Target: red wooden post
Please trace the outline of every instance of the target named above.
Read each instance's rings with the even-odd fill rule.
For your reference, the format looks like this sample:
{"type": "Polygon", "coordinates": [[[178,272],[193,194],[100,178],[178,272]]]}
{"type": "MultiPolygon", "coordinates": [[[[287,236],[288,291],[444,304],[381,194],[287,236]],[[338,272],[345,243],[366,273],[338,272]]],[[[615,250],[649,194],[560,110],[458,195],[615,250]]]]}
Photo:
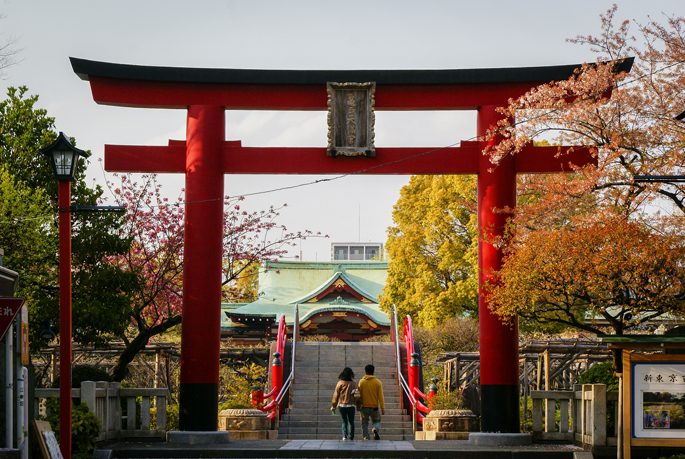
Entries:
{"type": "Polygon", "coordinates": [[[223,174],[221,164],[221,148],[225,138],[225,121],[224,110],[222,106],[194,105],[188,108],[186,151],[186,211],[185,215],[182,347],[181,358],[179,428],[183,430],[202,431],[218,430],[218,395],[220,336],[221,294],[223,219],[223,174]]]}
{"type": "Polygon", "coordinates": [[[60,299],[60,324],[59,328],[60,340],[59,374],[60,382],[59,388],[60,400],[59,426],[60,430],[60,449],[64,459],[71,458],[72,443],[71,438],[72,401],[71,397],[72,329],[71,293],[72,289],[71,278],[71,223],[70,202],[71,198],[70,189],[71,182],[67,180],[58,180],[59,233],[59,277],[60,299]]]}
{"type": "MultiPolygon", "coordinates": [[[[517,433],[520,431],[518,409],[518,332],[517,323],[503,324],[499,317],[490,311],[487,292],[483,287],[484,283],[492,279],[492,273],[500,269],[502,262],[502,250],[491,243],[493,238],[504,235],[506,223],[509,215],[501,211],[506,207],[514,209],[516,202],[516,178],[515,159],[510,155],[506,157],[496,166],[491,163],[488,156],[481,155],[478,182],[478,224],[481,231],[481,238],[479,242],[479,283],[480,287],[479,300],[479,322],[481,393],[481,432],[517,433]]],[[[478,110],[477,125],[477,133],[482,136],[503,116],[496,112],[496,106],[483,106],[478,110]]],[[[496,137],[489,142],[495,144],[500,140],[496,137]]]]}
{"type": "Polygon", "coordinates": [[[419,389],[420,362],[418,358],[419,354],[415,352],[412,352],[410,362],[408,368],[408,372],[409,386],[413,397],[419,402],[419,397],[417,394],[417,389],[419,389]]]}
{"type": "Polygon", "coordinates": [[[433,398],[437,395],[438,389],[437,385],[438,379],[434,377],[434,378],[431,379],[431,383],[428,388],[427,396],[429,405],[433,398]]]}
{"type": "Polygon", "coordinates": [[[251,404],[257,409],[261,409],[264,405],[264,392],[262,387],[261,386],[257,388],[253,388],[252,392],[251,393],[251,404]]]}
{"type": "MultiPolygon", "coordinates": [[[[271,399],[275,402],[280,393],[283,386],[283,366],[281,358],[281,353],[275,351],[274,358],[272,362],[272,389],[270,392],[273,394],[271,399]]],[[[273,419],[277,419],[278,415],[282,410],[280,409],[282,408],[280,404],[276,403],[274,407],[274,413],[276,417],[273,419]]]]}

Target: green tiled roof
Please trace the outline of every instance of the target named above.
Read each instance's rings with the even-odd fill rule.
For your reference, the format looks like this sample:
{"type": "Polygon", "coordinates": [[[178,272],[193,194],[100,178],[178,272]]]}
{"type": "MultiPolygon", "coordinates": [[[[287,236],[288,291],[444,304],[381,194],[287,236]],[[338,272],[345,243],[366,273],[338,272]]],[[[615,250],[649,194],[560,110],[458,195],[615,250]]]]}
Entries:
{"type": "MultiPolygon", "coordinates": [[[[364,314],[380,325],[389,326],[390,321],[387,315],[378,308],[378,299],[387,278],[388,263],[371,261],[363,262],[300,262],[282,261],[266,263],[259,271],[259,299],[253,303],[243,304],[222,304],[222,312],[247,316],[279,319],[284,314],[287,323],[292,324],[295,304],[299,304],[299,315],[300,323],[304,323],[310,315],[326,311],[346,311],[364,314]],[[334,300],[326,300],[313,303],[306,302],[325,290],[340,277],[362,296],[373,302],[360,302],[355,298],[339,303],[334,300]]],[[[233,323],[222,314],[222,328],[231,328],[233,323]]]]}

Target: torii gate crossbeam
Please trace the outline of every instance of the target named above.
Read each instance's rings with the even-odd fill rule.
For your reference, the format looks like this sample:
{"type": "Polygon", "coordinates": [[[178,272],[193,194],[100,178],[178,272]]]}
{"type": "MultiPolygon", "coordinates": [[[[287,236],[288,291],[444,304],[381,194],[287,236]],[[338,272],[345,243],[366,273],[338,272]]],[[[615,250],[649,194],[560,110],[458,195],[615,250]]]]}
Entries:
{"type": "MultiPolygon", "coordinates": [[[[480,231],[494,235],[502,234],[507,216],[495,210],[516,205],[516,173],[546,173],[571,171],[570,164],[581,166],[596,163],[587,148],[528,147],[521,155],[506,158],[495,169],[482,153],[485,142],[462,142],[461,146],[424,154],[431,148],[376,148],[376,157],[327,157],[325,148],[244,148],[239,141],[225,141],[225,109],[288,110],[327,110],[326,82],[376,82],[375,110],[478,110],[477,135],[482,135],[501,118],[495,109],[540,83],[568,78],[578,66],[460,70],[414,70],[308,71],[209,69],[151,67],[104,63],[71,58],[73,70],[83,79],[89,81],[95,102],[100,104],[147,108],[188,109],[186,141],[171,141],[164,147],[106,145],[105,166],[107,171],[177,173],[186,173],[186,215],[180,396],[180,430],[216,430],[220,332],[222,199],[224,174],[336,174],[360,171],[367,174],[478,174],[478,216],[480,231]]],[[[488,309],[487,296],[481,288],[479,304],[482,408],[481,431],[486,432],[519,432],[518,373],[518,326],[505,325],[488,309]]],[[[479,246],[480,285],[502,265],[502,251],[482,239],[479,246]]],[[[618,70],[630,70],[630,61],[618,70]]]]}

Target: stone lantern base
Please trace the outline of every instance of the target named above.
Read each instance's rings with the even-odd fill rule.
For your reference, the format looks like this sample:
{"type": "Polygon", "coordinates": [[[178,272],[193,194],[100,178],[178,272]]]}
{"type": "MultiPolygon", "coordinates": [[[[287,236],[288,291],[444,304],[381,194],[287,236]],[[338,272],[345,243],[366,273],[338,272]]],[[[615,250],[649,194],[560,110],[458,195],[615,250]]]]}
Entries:
{"type": "Polygon", "coordinates": [[[423,419],[423,431],[419,431],[415,432],[415,440],[468,440],[470,432],[480,432],[480,423],[477,416],[475,416],[471,410],[433,410],[423,419]]]}
{"type": "Polygon", "coordinates": [[[246,439],[254,440],[259,439],[274,440],[278,438],[278,432],[274,430],[270,430],[271,426],[271,421],[264,412],[256,409],[228,409],[220,412],[218,429],[222,431],[229,431],[231,440],[246,439]]]}

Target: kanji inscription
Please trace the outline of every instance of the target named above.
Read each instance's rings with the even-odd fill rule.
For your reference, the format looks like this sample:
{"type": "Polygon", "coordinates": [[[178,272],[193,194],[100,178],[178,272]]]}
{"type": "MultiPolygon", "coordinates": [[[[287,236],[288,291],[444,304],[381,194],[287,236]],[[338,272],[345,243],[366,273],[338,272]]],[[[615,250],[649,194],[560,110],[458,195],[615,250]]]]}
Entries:
{"type": "Polygon", "coordinates": [[[327,156],[375,156],[374,135],[374,125],[375,121],[374,106],[375,83],[328,83],[327,84],[328,100],[328,139],[327,156]]]}

